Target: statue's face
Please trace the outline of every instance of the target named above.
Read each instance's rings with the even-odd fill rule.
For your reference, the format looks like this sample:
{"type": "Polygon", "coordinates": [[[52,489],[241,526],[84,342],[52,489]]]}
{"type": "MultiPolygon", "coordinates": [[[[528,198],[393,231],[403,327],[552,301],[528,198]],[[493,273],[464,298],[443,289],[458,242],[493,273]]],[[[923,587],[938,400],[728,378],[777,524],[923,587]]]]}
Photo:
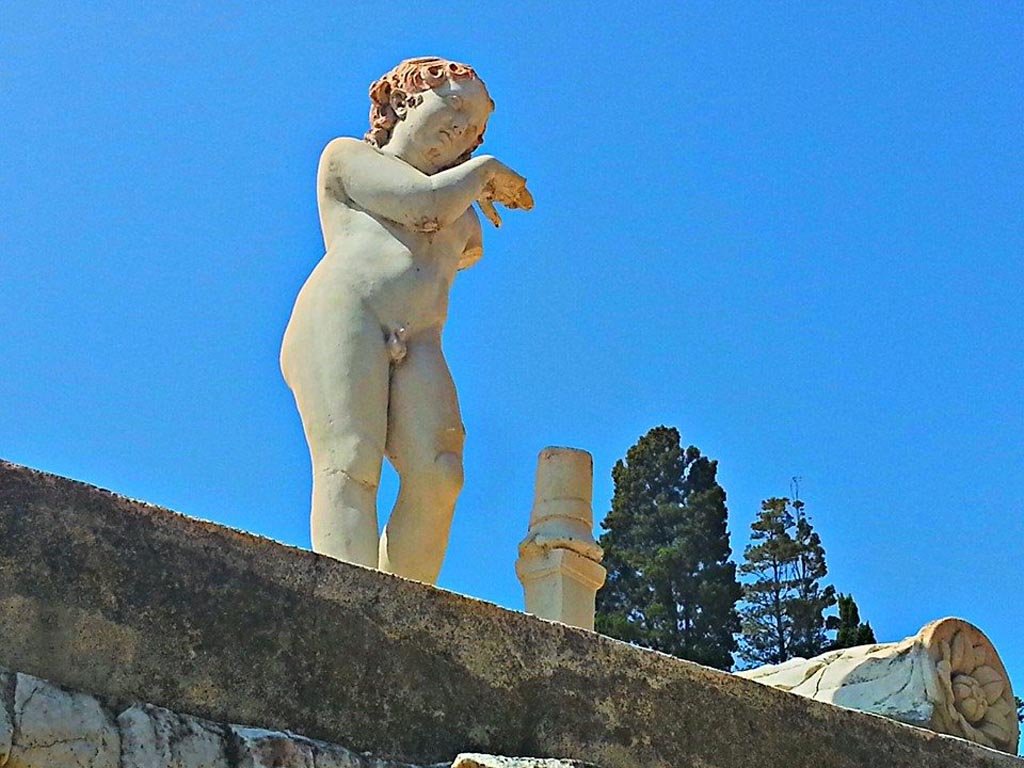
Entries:
{"type": "Polygon", "coordinates": [[[386,148],[428,174],[449,166],[475,146],[478,137],[485,127],[492,108],[487,92],[479,80],[472,78],[447,81],[437,88],[416,94],[415,104],[406,107],[404,119],[398,121],[386,148]]]}

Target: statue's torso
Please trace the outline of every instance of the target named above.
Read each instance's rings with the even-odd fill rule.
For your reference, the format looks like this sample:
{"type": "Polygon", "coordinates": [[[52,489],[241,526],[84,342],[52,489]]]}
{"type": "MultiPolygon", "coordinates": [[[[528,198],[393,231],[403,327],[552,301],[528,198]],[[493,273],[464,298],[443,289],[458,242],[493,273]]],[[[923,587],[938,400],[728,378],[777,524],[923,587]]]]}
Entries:
{"type": "Polygon", "coordinates": [[[354,300],[374,314],[382,327],[388,329],[403,327],[412,335],[442,326],[447,316],[448,297],[460,259],[475,225],[475,212],[469,211],[449,226],[432,233],[415,232],[361,210],[348,202],[322,196],[319,204],[327,252],[304,285],[296,305],[296,313],[305,308],[313,312],[331,312],[335,306],[348,308],[354,300]]]}

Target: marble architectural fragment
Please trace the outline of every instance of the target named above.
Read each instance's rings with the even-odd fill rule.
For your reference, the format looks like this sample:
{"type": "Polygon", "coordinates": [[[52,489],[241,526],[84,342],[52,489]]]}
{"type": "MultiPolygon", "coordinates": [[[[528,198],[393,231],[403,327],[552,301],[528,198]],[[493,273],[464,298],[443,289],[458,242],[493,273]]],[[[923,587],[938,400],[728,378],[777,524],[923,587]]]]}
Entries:
{"type": "Polygon", "coordinates": [[[99,702],[91,696],[65,690],[35,676],[17,673],[14,691],[13,734],[7,766],[16,768],[118,768],[120,763],[120,739],[117,727],[99,702]]]}
{"type": "Polygon", "coordinates": [[[474,202],[496,227],[501,223],[494,204],[529,210],[534,204],[523,177],[493,157],[471,155],[481,142],[494,105],[482,80],[469,66],[435,57],[405,60],[370,87],[370,129],[363,140],[339,137],[325,147],[318,170],[318,205],[326,253],[299,291],[281,346],[281,370],[295,397],[311,456],[313,475],[311,530],[314,551],[433,584],[443,561],[456,500],[462,488],[464,431],[456,391],[440,344],[455,273],[472,265],[483,255],[482,232],[474,202]],[[385,454],[400,476],[400,492],[383,533],[378,539],[377,492],[385,454]]]}
{"type": "Polygon", "coordinates": [[[231,726],[230,731],[237,745],[237,760],[238,768],[315,768],[313,745],[302,738],[296,738],[289,734],[257,728],[231,726]]]}
{"type": "Polygon", "coordinates": [[[149,704],[135,704],[123,711],[116,719],[121,738],[121,759],[123,767],[144,766],[151,768],[202,768],[226,764],[226,746],[223,729],[220,725],[194,717],[183,715],[149,704]]]}
{"type": "Polygon", "coordinates": [[[460,754],[454,761],[427,765],[416,765],[352,751],[341,745],[324,742],[288,732],[214,722],[146,703],[130,703],[115,717],[102,701],[87,694],[71,691],[34,676],[0,671],[0,768],[598,768],[579,761],[533,758],[514,758],[472,753],[460,754]]]}
{"type": "Polygon", "coordinates": [[[524,590],[526,611],[540,617],[593,631],[596,592],[604,583],[606,571],[600,563],[604,553],[594,539],[592,501],[593,467],[591,454],[578,449],[547,447],[539,454],[534,500],[527,537],[520,543],[516,571],[524,590]]]}
{"type": "Polygon", "coordinates": [[[917,634],[900,642],[859,646],[830,652],[810,659],[792,659],[782,664],[765,666],[736,673],[752,680],[814,699],[891,718],[1015,754],[1018,748],[1019,728],[1010,680],[995,648],[980,630],[961,619],[947,618],[929,623],[917,634]]]}

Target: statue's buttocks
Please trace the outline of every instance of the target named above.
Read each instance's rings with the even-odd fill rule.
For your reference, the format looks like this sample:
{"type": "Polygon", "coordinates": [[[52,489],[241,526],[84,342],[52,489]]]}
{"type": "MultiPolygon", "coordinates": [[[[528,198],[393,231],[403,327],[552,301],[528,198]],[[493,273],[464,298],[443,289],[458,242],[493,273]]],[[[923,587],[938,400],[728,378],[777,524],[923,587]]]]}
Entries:
{"type": "Polygon", "coordinates": [[[336,138],[324,150],[318,172],[318,202],[326,252],[299,293],[282,344],[281,365],[301,415],[313,465],[312,542],[318,552],[429,582],[437,580],[456,499],[461,489],[463,430],[456,391],[441,350],[441,334],[448,310],[448,298],[457,270],[471,266],[482,254],[480,224],[472,205],[475,200],[493,223],[500,224],[493,202],[517,209],[533,207],[523,178],[491,156],[470,157],[480,142],[493,105],[483,83],[469,67],[438,58],[406,60],[371,87],[371,130],[364,141],[336,138]],[[385,453],[400,475],[400,490],[393,513],[378,542],[375,496],[385,453]]]}

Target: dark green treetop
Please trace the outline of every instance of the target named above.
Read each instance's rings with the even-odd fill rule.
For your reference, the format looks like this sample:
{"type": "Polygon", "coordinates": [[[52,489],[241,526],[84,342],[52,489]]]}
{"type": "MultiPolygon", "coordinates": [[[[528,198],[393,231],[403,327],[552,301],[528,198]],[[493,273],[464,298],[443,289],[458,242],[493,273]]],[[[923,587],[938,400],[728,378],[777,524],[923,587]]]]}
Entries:
{"type": "Polygon", "coordinates": [[[859,609],[852,595],[838,594],[838,617],[828,617],[827,624],[830,629],[835,629],[837,633],[831,648],[835,650],[869,644],[873,644],[877,642],[872,628],[869,622],[863,624],[860,620],[859,609]]]}
{"type": "Polygon", "coordinates": [[[786,498],[771,498],[764,501],[757,518],[752,524],[751,543],[746,549],[740,573],[753,579],[744,585],[745,604],[741,610],[741,657],[749,664],[780,663],[794,657],[809,658],[828,650],[830,644],[826,634],[824,611],[837,602],[833,586],[823,586],[819,583],[827,574],[825,555],[820,539],[803,510],[804,504],[798,500],[792,503],[786,498]]]}
{"type": "Polygon", "coordinates": [[[596,629],[605,634],[724,670],[732,666],[739,623],[735,602],[742,596],[730,550],[725,490],[717,483],[717,464],[692,446],[683,451],[678,429],[661,426],[651,430],[616,463],[612,473],[615,487],[611,510],[601,525],[605,532],[600,539],[608,572],[607,583],[597,596],[596,629]]]}

